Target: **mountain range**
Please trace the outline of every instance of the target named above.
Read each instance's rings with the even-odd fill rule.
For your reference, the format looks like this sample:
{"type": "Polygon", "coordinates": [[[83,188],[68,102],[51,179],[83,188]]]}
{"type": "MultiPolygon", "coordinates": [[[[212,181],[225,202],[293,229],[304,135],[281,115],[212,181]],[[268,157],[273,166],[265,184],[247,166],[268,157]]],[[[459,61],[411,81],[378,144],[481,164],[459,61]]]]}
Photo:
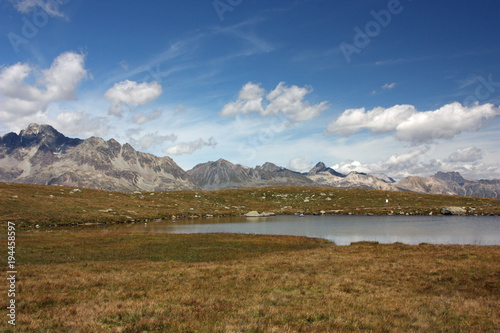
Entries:
{"type": "Polygon", "coordinates": [[[31,124],[19,133],[9,133],[0,138],[0,181],[50,185],[60,185],[93,188],[123,192],[138,191],[194,190],[210,190],[234,188],[249,188],[269,186],[322,186],[340,188],[355,188],[404,191],[481,197],[500,198],[500,180],[474,180],[466,179],[456,172],[440,172],[430,177],[410,176],[397,181],[383,174],[372,175],[358,172],[351,172],[345,176],[319,161],[309,172],[301,173],[281,167],[269,162],[253,168],[232,163],[224,159],[198,164],[190,170],[184,171],[169,157],[160,157],[137,151],[128,143],[123,145],[113,139],[106,141],[101,138],[93,137],[86,139],[68,138],[49,125],[31,124]]]}

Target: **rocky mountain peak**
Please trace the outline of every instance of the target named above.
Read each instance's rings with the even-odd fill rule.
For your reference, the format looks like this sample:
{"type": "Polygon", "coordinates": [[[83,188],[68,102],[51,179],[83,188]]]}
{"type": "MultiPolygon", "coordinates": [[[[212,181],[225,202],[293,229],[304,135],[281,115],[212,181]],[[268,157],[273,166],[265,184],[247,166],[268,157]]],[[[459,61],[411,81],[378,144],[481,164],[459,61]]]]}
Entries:
{"type": "Polygon", "coordinates": [[[55,129],[49,125],[41,125],[34,123],[30,123],[27,128],[23,130],[21,130],[20,135],[21,136],[37,135],[41,133],[42,132],[55,132],[55,129]]]}
{"type": "Polygon", "coordinates": [[[333,169],[328,167],[322,162],[318,162],[307,174],[309,176],[313,176],[323,172],[326,172],[334,176],[340,177],[344,177],[346,176],[338,172],[333,169]]]}
{"type": "Polygon", "coordinates": [[[438,172],[432,177],[436,178],[449,182],[455,182],[461,184],[465,183],[467,180],[463,178],[459,172],[438,172]]]}
{"type": "Polygon", "coordinates": [[[18,148],[32,148],[43,147],[43,149],[55,153],[59,153],[77,145],[78,145],[84,141],[80,139],[68,138],[49,125],[40,125],[32,122],[27,128],[20,131],[19,135],[15,133],[9,133],[0,138],[0,143],[10,152],[18,148]]]}
{"type": "Polygon", "coordinates": [[[270,162],[265,162],[260,168],[260,169],[265,171],[274,172],[279,170],[282,169],[282,168],[270,162]]]}

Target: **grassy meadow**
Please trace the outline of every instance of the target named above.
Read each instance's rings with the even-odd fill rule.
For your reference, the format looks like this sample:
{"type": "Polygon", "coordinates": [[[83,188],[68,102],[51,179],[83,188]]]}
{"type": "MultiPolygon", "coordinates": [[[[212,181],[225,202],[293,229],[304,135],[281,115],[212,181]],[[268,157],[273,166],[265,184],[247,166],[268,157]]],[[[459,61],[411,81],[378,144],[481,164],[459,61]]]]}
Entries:
{"type": "Polygon", "coordinates": [[[293,214],[300,211],[306,214],[318,214],[322,211],[328,214],[405,214],[417,215],[440,214],[442,208],[448,206],[464,207],[469,215],[500,215],[500,200],[485,198],[422,194],[405,192],[356,189],[340,189],[313,187],[272,187],[253,189],[244,189],[209,191],[188,191],[125,193],[88,189],[81,189],[82,193],[72,193],[73,187],[48,186],[21,184],[0,183],[0,223],[11,221],[16,222],[20,228],[29,228],[37,224],[41,226],[73,225],[89,223],[110,223],[159,219],[167,219],[185,217],[200,217],[208,214],[216,216],[241,215],[253,210],[271,212],[278,214],[293,214]]]}
{"type": "MultiPolygon", "coordinates": [[[[296,237],[216,234],[210,235],[136,234],[90,231],[23,232],[17,239],[18,282],[16,332],[346,332],[350,331],[381,332],[498,332],[500,328],[500,247],[478,246],[451,246],[356,243],[349,246],[338,246],[323,240],[296,237]]],[[[0,317],[5,319],[7,302],[3,296],[0,309],[0,317]]],[[[4,319],[0,324],[0,331],[14,332],[4,319]]]]}
{"type": "Polygon", "coordinates": [[[81,193],[70,193],[74,188],[0,183],[0,237],[5,247],[0,258],[7,263],[6,223],[12,220],[16,225],[16,329],[7,323],[7,289],[0,300],[0,332],[352,332],[500,332],[500,246],[477,246],[380,244],[367,242],[338,246],[325,240],[301,237],[225,234],[141,234],[95,227],[58,228],[63,226],[163,219],[193,218],[209,214],[221,216],[243,214],[251,210],[290,214],[301,211],[309,215],[321,211],[332,214],[438,214],[443,206],[464,206],[469,214],[500,214],[500,200],[381,191],[286,187],[238,190],[142,193],[122,193],[83,189],[81,193]]]}

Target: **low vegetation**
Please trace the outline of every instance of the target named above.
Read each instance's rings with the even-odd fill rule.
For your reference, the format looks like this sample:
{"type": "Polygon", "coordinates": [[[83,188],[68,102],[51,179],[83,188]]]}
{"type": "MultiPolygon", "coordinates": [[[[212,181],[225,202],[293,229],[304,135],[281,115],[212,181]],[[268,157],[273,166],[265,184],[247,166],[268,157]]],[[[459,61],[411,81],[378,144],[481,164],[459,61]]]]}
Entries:
{"type": "Polygon", "coordinates": [[[265,211],[277,214],[293,214],[299,211],[305,214],[404,214],[417,215],[440,214],[443,207],[450,206],[463,207],[468,215],[500,215],[500,200],[484,198],[411,193],[407,192],[307,187],[273,187],[254,189],[244,189],[209,191],[188,191],[125,193],[88,189],[80,189],[75,192],[73,187],[48,186],[21,184],[0,183],[0,224],[9,221],[16,222],[19,227],[74,225],[89,223],[113,223],[140,220],[166,219],[186,217],[241,215],[253,210],[261,212],[265,211]]]}
{"type": "MultiPolygon", "coordinates": [[[[349,246],[338,246],[325,240],[300,237],[221,234],[162,234],[130,233],[122,229],[94,227],[86,228],[58,228],[64,226],[164,219],[193,218],[206,215],[240,215],[252,210],[287,214],[302,213],[358,214],[439,214],[445,206],[464,207],[466,214],[500,214],[500,200],[382,191],[295,187],[278,187],[236,190],[138,193],[123,193],[63,187],[0,183],[0,227],[5,231],[6,221],[13,221],[16,226],[16,327],[7,323],[8,296],[0,297],[0,328],[1,332],[330,332],[366,331],[395,332],[500,332],[500,247],[496,246],[383,245],[371,242],[354,243],[349,246]]],[[[7,245],[0,258],[6,264],[7,245]]],[[[7,233],[2,232],[0,239],[6,240],[7,233]]]]}
{"type": "MultiPolygon", "coordinates": [[[[17,243],[18,281],[16,332],[329,332],[367,331],[389,332],[498,332],[500,328],[500,247],[451,246],[357,243],[350,246],[336,246],[323,240],[294,237],[216,234],[211,235],[135,234],[121,232],[52,230],[41,232],[26,231],[18,235],[17,243]]],[[[0,303],[0,331],[15,332],[6,320],[7,297],[1,297],[0,303]]]]}

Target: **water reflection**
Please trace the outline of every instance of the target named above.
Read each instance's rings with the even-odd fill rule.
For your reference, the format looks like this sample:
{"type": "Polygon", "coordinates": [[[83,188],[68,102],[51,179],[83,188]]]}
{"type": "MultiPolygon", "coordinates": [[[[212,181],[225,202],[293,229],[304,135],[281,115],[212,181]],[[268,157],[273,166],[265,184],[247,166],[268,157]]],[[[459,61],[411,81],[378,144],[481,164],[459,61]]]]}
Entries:
{"type": "Polygon", "coordinates": [[[169,233],[237,233],[303,236],[323,238],[334,242],[339,245],[347,245],[352,242],[363,241],[377,241],[381,243],[388,243],[401,242],[407,244],[417,244],[421,243],[442,244],[500,245],[500,217],[433,216],[307,216],[303,217],[289,216],[259,217],[254,218],[236,217],[189,220],[185,222],[174,224],[170,221],[154,223],[120,226],[136,232],[169,233]]]}

